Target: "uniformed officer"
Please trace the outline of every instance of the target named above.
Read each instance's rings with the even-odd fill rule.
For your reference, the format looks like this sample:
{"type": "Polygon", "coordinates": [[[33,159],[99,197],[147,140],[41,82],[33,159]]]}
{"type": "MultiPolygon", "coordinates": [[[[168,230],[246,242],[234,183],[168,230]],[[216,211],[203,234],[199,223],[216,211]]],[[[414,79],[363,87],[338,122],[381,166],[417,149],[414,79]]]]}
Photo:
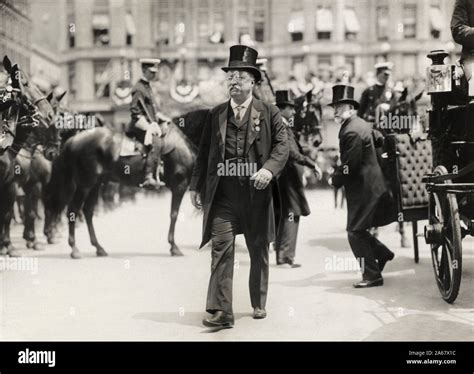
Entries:
{"type": "Polygon", "coordinates": [[[310,214],[310,209],[304,193],[303,179],[304,166],[308,167],[321,175],[321,171],[317,166],[309,157],[304,155],[302,147],[295,138],[292,128],[295,113],[294,102],[290,92],[286,90],[276,91],[276,105],[280,110],[282,117],[282,121],[285,125],[288,133],[289,153],[289,158],[278,180],[278,187],[280,198],[280,210],[276,241],[275,242],[276,260],[278,265],[283,265],[287,264],[292,268],[296,268],[302,265],[295,263],[296,245],[300,216],[306,216],[310,214]]]}
{"type": "Polygon", "coordinates": [[[132,91],[131,116],[130,133],[139,141],[147,147],[147,154],[145,170],[145,179],[142,186],[148,188],[156,188],[160,186],[159,177],[159,173],[156,172],[160,160],[159,155],[160,149],[155,149],[160,147],[161,142],[154,142],[152,138],[154,136],[163,137],[167,124],[172,120],[160,112],[158,105],[151,87],[150,82],[156,79],[158,70],[157,66],[161,61],[158,59],[140,59],[142,70],[142,77],[135,85],[132,91]],[[156,179],[153,175],[156,173],[156,179]]]}
{"type": "Polygon", "coordinates": [[[373,124],[376,122],[376,109],[379,104],[389,104],[394,94],[392,89],[389,85],[389,80],[391,76],[393,65],[389,62],[383,62],[375,65],[376,73],[376,83],[363,91],[360,101],[360,105],[358,110],[357,115],[366,121],[373,124]]]}

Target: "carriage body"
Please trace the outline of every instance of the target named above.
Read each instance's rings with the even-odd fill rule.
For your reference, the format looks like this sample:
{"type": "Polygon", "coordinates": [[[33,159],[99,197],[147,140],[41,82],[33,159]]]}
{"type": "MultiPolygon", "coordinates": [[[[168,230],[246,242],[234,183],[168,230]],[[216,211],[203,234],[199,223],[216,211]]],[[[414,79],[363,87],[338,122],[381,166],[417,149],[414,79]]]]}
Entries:
{"type": "Polygon", "coordinates": [[[431,96],[431,107],[429,111],[429,136],[432,147],[432,158],[434,170],[423,178],[428,192],[428,223],[425,227],[424,234],[426,243],[430,245],[433,265],[437,285],[444,300],[449,303],[453,303],[459,293],[462,273],[462,239],[469,235],[474,235],[474,104],[468,94],[468,83],[461,66],[443,64],[447,54],[443,51],[433,51],[427,56],[432,60],[432,64],[427,70],[428,92],[431,96]]]}

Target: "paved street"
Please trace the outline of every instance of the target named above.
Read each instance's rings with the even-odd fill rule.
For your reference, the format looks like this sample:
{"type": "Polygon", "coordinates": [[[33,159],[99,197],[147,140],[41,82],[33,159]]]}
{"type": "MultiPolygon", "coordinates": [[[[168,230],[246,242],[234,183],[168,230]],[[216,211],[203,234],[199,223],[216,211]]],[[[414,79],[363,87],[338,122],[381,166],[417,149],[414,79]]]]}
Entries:
{"type": "MultiPolygon", "coordinates": [[[[463,266],[464,270],[460,294],[454,305],[449,305],[442,300],[437,289],[432,271],[430,253],[421,237],[420,264],[414,264],[412,249],[400,249],[399,236],[393,224],[380,230],[380,238],[394,250],[396,258],[386,266],[384,287],[356,291],[351,285],[359,276],[345,234],[345,209],[334,210],[332,192],[328,190],[311,190],[307,194],[313,215],[301,219],[297,261],[303,265],[300,269],[279,268],[275,264],[274,253],[271,254],[270,284],[267,308],[268,316],[266,320],[252,320],[248,288],[249,259],[242,236],[238,240],[234,279],[234,309],[237,325],[232,329],[215,332],[202,327],[201,321],[206,315],[204,308],[210,268],[210,252],[208,248],[198,251],[201,228],[201,217],[192,207],[186,194],[177,226],[176,239],[185,256],[180,258],[170,258],[166,239],[169,220],[170,193],[166,192],[155,197],[139,196],[136,203],[126,203],[111,213],[100,212],[96,218],[96,229],[100,241],[111,256],[98,259],[89,243],[86,225],[81,223],[77,231],[78,245],[84,256],[81,260],[70,260],[65,225],[61,230],[61,242],[41,252],[23,251],[24,256],[38,256],[30,270],[4,270],[0,272],[0,340],[7,340],[266,340],[474,340],[474,240],[464,240],[463,266]]],[[[25,248],[21,238],[22,226],[13,225],[13,241],[18,248],[25,248]]]]}

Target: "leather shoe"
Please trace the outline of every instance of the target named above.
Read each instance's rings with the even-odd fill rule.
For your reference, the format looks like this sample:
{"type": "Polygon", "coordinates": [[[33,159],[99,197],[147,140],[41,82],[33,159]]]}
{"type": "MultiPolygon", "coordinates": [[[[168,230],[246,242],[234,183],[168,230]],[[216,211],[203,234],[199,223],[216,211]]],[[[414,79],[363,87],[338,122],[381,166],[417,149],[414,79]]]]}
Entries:
{"type": "Polygon", "coordinates": [[[277,260],[277,265],[283,265],[287,264],[290,265],[291,268],[298,268],[302,266],[301,264],[298,264],[294,262],[294,260],[287,258],[281,260],[277,260]]]}
{"type": "Polygon", "coordinates": [[[262,319],[266,318],[267,314],[265,310],[266,309],[264,309],[257,307],[255,309],[254,307],[253,318],[256,319],[262,319]]]}
{"type": "Polygon", "coordinates": [[[393,260],[394,256],[395,256],[393,252],[388,256],[378,260],[378,264],[380,272],[382,272],[387,262],[393,260]]]}
{"type": "Polygon", "coordinates": [[[216,311],[212,317],[204,319],[203,321],[203,325],[207,327],[220,328],[229,328],[233,327],[234,323],[234,316],[231,314],[227,313],[223,311],[216,311]]]}
{"type": "Polygon", "coordinates": [[[353,285],[354,288],[367,288],[372,287],[383,286],[383,278],[377,278],[379,279],[371,280],[363,280],[354,284],[353,285]]]}

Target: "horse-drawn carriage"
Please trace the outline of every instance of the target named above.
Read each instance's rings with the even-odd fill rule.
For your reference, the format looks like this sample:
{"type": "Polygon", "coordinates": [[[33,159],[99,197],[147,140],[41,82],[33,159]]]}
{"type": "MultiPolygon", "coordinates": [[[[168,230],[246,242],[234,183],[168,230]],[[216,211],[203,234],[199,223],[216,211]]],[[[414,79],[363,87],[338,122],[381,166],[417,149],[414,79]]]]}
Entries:
{"type": "Polygon", "coordinates": [[[460,66],[444,64],[444,59],[449,55],[443,51],[433,51],[428,56],[433,62],[427,71],[428,93],[431,97],[431,107],[428,111],[428,136],[415,135],[409,131],[388,134],[385,138],[385,174],[392,189],[399,221],[413,221],[415,260],[418,263],[417,220],[429,220],[424,230],[425,242],[430,245],[432,261],[437,285],[444,300],[449,303],[453,303],[459,293],[462,271],[462,239],[468,235],[474,236],[474,101],[471,105],[468,93],[468,84],[460,66]]]}

